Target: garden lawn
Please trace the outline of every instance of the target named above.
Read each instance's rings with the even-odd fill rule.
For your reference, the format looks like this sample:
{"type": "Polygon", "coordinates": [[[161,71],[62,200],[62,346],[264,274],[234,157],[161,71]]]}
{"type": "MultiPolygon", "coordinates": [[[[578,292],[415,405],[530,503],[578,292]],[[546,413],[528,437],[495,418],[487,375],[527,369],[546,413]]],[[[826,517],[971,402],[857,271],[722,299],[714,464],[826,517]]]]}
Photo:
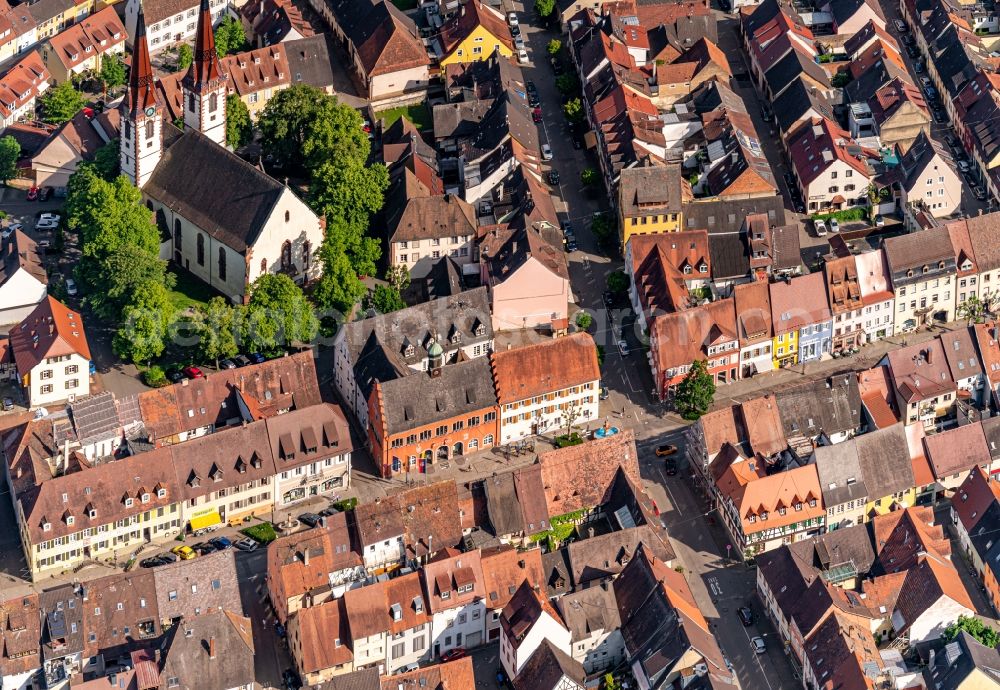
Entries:
{"type": "Polygon", "coordinates": [[[431,112],[425,103],[419,103],[406,106],[402,106],[383,111],[376,113],[376,116],[384,121],[384,127],[387,128],[403,116],[405,116],[415,125],[418,130],[430,130],[432,126],[431,112]]]}
{"type": "Polygon", "coordinates": [[[170,298],[176,310],[181,311],[207,304],[209,300],[219,294],[207,285],[186,271],[171,271],[176,277],[176,285],[170,292],[170,298]]]}

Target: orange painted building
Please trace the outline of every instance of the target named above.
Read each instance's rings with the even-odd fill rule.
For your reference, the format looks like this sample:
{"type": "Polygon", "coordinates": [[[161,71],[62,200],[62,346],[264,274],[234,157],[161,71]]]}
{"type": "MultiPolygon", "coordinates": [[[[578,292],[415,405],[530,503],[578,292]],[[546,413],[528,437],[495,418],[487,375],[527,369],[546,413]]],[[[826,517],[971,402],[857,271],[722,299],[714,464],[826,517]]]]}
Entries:
{"type": "Polygon", "coordinates": [[[428,371],[385,381],[375,381],[368,400],[368,432],[370,449],[382,477],[389,478],[402,473],[432,473],[436,464],[447,461],[460,461],[463,456],[491,448],[499,442],[498,404],[488,357],[445,365],[436,359],[431,350],[428,371]]]}

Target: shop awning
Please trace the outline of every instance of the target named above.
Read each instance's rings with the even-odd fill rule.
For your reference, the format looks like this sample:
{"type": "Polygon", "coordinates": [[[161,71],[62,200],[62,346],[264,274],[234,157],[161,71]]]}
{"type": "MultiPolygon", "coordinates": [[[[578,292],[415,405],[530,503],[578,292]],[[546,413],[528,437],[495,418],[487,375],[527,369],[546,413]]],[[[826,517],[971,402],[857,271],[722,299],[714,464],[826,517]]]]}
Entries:
{"type": "Polygon", "coordinates": [[[222,519],[218,511],[213,511],[202,515],[190,518],[190,526],[193,531],[204,529],[221,523],[222,519]]]}

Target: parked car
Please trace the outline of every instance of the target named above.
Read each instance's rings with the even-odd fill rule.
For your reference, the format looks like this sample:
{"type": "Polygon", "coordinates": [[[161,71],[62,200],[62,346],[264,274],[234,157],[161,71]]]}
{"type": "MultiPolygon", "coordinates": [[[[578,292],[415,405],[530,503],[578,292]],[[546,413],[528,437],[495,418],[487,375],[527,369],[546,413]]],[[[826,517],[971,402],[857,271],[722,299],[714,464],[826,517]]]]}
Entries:
{"type": "Polygon", "coordinates": [[[36,201],[38,198],[40,190],[37,186],[32,186],[28,191],[26,195],[26,201],[36,201]]]}
{"type": "Polygon", "coordinates": [[[258,364],[262,363],[266,361],[266,357],[261,353],[257,352],[255,353],[251,353],[248,357],[250,361],[254,364],[258,364]]]}
{"type": "Polygon", "coordinates": [[[542,157],[544,161],[548,161],[553,159],[553,153],[551,148],[547,143],[542,145],[541,149],[542,157]]]}
{"type": "Polygon", "coordinates": [[[456,647],[441,654],[440,659],[443,662],[448,662],[457,660],[468,656],[468,652],[464,648],[456,647]]]}
{"type": "Polygon", "coordinates": [[[565,244],[567,252],[572,252],[577,251],[578,247],[575,237],[571,237],[567,238],[565,244]]]}
{"type": "Polygon", "coordinates": [[[204,378],[204,374],[198,367],[192,365],[184,367],[183,372],[186,377],[190,379],[195,379],[204,378]]]}
{"type": "Polygon", "coordinates": [[[555,57],[550,57],[550,63],[554,72],[556,76],[563,74],[564,70],[562,63],[555,57]]]}
{"type": "Polygon", "coordinates": [[[251,360],[245,355],[237,355],[233,360],[238,368],[246,367],[252,364],[251,360]]]}
{"type": "Polygon", "coordinates": [[[533,122],[538,123],[542,122],[543,113],[541,107],[534,107],[532,111],[532,118],[533,122]]]}
{"type": "Polygon", "coordinates": [[[2,401],[2,407],[3,411],[10,411],[14,409],[14,403],[11,397],[4,397],[2,401]]]}
{"type": "Polygon", "coordinates": [[[526,81],[525,84],[526,91],[530,94],[537,94],[537,88],[533,81],[526,81]]]}
{"type": "Polygon", "coordinates": [[[949,147],[954,148],[958,145],[958,141],[956,137],[952,134],[948,133],[945,138],[946,142],[949,147]]]}
{"type": "Polygon", "coordinates": [[[65,285],[66,291],[69,296],[75,296],[78,291],[77,286],[74,279],[70,278],[66,278],[65,285]]]}
{"type": "Polygon", "coordinates": [[[981,200],[985,200],[987,198],[987,194],[983,188],[975,184],[972,188],[973,193],[977,199],[981,200]]]}
{"type": "Polygon", "coordinates": [[[208,541],[218,550],[224,550],[229,548],[233,546],[233,542],[225,536],[216,536],[208,541]]]}
{"type": "Polygon", "coordinates": [[[752,647],[756,654],[760,655],[766,653],[766,644],[764,638],[759,636],[756,636],[751,639],[751,643],[752,647]]]}
{"type": "Polygon", "coordinates": [[[933,85],[929,77],[925,76],[924,76],[920,78],[920,80],[921,86],[925,88],[930,87],[933,85]]]}
{"type": "Polygon", "coordinates": [[[507,19],[508,23],[511,27],[519,25],[519,21],[516,12],[510,11],[507,15],[507,19]]]}
{"type": "Polygon", "coordinates": [[[967,161],[961,160],[958,162],[958,166],[961,172],[965,173],[971,170],[970,164],[967,161]]]}
{"type": "Polygon", "coordinates": [[[299,520],[303,523],[310,527],[316,527],[320,522],[321,516],[315,513],[307,512],[299,516],[299,520]]]}
{"type": "Polygon", "coordinates": [[[628,356],[630,352],[628,344],[625,340],[619,340],[617,344],[618,349],[622,357],[628,356]]]}
{"type": "Polygon", "coordinates": [[[236,549],[247,552],[252,552],[259,548],[259,543],[255,540],[249,537],[248,537],[235,541],[233,545],[236,549]]]}
{"type": "Polygon", "coordinates": [[[523,48],[517,51],[518,59],[519,64],[527,64],[529,61],[528,55],[525,49],[523,48]]]}
{"type": "Polygon", "coordinates": [[[901,33],[905,33],[908,29],[907,24],[901,19],[894,20],[894,25],[897,31],[901,33]]]}
{"type": "Polygon", "coordinates": [[[881,215],[876,215],[875,220],[875,226],[878,227],[883,227],[885,223],[884,217],[881,215]]]}
{"type": "Polygon", "coordinates": [[[551,185],[557,186],[560,182],[560,178],[559,174],[557,170],[551,170],[548,174],[548,180],[551,185]]]}
{"type": "Polygon", "coordinates": [[[835,218],[829,218],[829,227],[831,232],[835,233],[839,233],[840,228],[839,227],[839,221],[835,218]]]}
{"type": "Polygon", "coordinates": [[[513,24],[510,28],[510,32],[512,36],[516,39],[520,37],[521,32],[518,24],[513,24]]]}
{"type": "Polygon", "coordinates": [[[940,123],[945,123],[947,119],[944,110],[940,108],[936,107],[933,110],[933,115],[935,122],[940,123]]]}
{"type": "Polygon", "coordinates": [[[174,563],[178,561],[178,557],[176,554],[169,552],[165,552],[157,556],[165,562],[163,563],[174,563]]]}
{"type": "Polygon", "coordinates": [[[218,550],[215,545],[210,542],[199,542],[191,547],[194,551],[200,555],[206,555],[214,552],[218,550]]]}
{"type": "Polygon", "coordinates": [[[40,189],[39,197],[39,201],[43,202],[48,200],[53,195],[54,191],[53,187],[49,186],[45,186],[40,189]]]}
{"type": "Polygon", "coordinates": [[[38,215],[38,221],[49,221],[58,223],[61,219],[60,215],[54,213],[44,212],[38,215]]]}
{"type": "MultiPolygon", "coordinates": [[[[903,36],[903,43],[908,46],[912,46],[915,47],[916,43],[915,38],[910,34],[908,33],[903,36]]],[[[919,50],[918,53],[919,55],[919,50]]]]}
{"type": "Polygon", "coordinates": [[[599,396],[599,400],[604,400],[608,399],[609,395],[609,390],[607,386],[601,386],[599,396]]]}
{"type": "Polygon", "coordinates": [[[676,459],[672,457],[665,458],[664,464],[665,474],[668,476],[675,476],[677,473],[677,468],[676,459]]]}
{"type": "Polygon", "coordinates": [[[671,456],[677,453],[677,447],[673,445],[669,444],[664,444],[656,447],[655,452],[656,455],[662,457],[671,456]]]}
{"type": "Polygon", "coordinates": [[[285,669],[282,678],[283,683],[286,690],[297,690],[303,686],[297,673],[291,669],[285,669]]]}
{"type": "Polygon", "coordinates": [[[237,369],[237,364],[231,359],[227,358],[219,361],[219,369],[222,370],[237,369]]]}
{"type": "Polygon", "coordinates": [[[750,607],[745,606],[739,608],[737,612],[739,618],[744,626],[751,626],[754,622],[754,615],[750,607]]]}
{"type": "Polygon", "coordinates": [[[179,383],[187,379],[187,378],[181,370],[176,368],[170,368],[166,370],[165,375],[168,381],[172,383],[179,383]]]}
{"type": "Polygon", "coordinates": [[[166,563],[163,559],[157,556],[147,558],[140,561],[140,567],[145,568],[151,568],[163,565],[166,563]]]}
{"type": "Polygon", "coordinates": [[[173,553],[183,560],[190,560],[196,558],[197,554],[192,548],[186,545],[180,545],[171,549],[172,554],[173,553]]]}
{"type": "Polygon", "coordinates": [[[816,235],[819,237],[825,236],[827,234],[827,230],[826,225],[824,221],[820,219],[814,221],[814,227],[816,235]]]}
{"type": "Polygon", "coordinates": [[[540,106],[540,99],[537,93],[529,91],[527,96],[529,105],[529,107],[534,108],[540,106]]]}

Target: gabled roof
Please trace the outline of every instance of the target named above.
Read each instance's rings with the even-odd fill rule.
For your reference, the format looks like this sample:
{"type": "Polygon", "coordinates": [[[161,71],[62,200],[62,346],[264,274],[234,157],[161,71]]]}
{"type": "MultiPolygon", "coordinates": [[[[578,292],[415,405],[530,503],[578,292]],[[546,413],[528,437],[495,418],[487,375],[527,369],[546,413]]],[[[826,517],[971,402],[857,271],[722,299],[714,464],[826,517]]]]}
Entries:
{"type": "Polygon", "coordinates": [[[841,129],[834,120],[824,118],[814,118],[801,124],[788,135],[788,148],[798,177],[803,185],[809,185],[821,175],[837,160],[851,167],[865,179],[870,179],[872,173],[865,161],[862,149],[854,144],[849,133],[841,129]]]}
{"type": "Polygon", "coordinates": [[[143,189],[144,193],[156,199],[195,224],[204,231],[236,252],[243,253],[258,240],[279,199],[286,190],[284,186],[257,168],[195,130],[188,130],[169,146],[143,189]]]}
{"type": "Polygon", "coordinates": [[[883,515],[875,516],[872,520],[872,526],[878,558],[878,564],[882,572],[888,573],[908,570],[917,564],[920,556],[928,554],[945,563],[951,555],[951,544],[941,525],[936,525],[933,510],[928,505],[897,510],[883,515]]]}
{"type": "Polygon", "coordinates": [[[868,491],[865,485],[855,440],[853,438],[831,446],[820,446],[815,449],[813,457],[817,470],[825,506],[830,507],[837,506],[850,501],[867,498],[868,491]]]}
{"type": "Polygon", "coordinates": [[[665,212],[680,213],[685,181],[682,178],[680,164],[669,164],[662,166],[639,166],[626,168],[621,171],[618,194],[623,215],[627,218],[648,212],[660,214],[665,212]]]}
{"type": "Polygon", "coordinates": [[[420,573],[413,572],[394,578],[349,590],[343,595],[351,638],[356,644],[360,639],[382,634],[392,635],[423,625],[429,624],[432,617],[427,607],[423,602],[423,592],[420,573]]]}
{"type": "Polygon", "coordinates": [[[860,398],[877,430],[891,426],[899,421],[895,405],[895,398],[887,366],[877,366],[858,373],[858,383],[860,398]]]}
{"type": "Polygon", "coordinates": [[[982,517],[990,505],[1000,500],[1000,483],[990,476],[981,467],[975,466],[969,473],[952,498],[952,509],[958,516],[965,530],[970,533],[982,517]]]}
{"type": "Polygon", "coordinates": [[[923,672],[928,686],[939,690],[958,690],[968,686],[967,681],[977,672],[992,680],[992,684],[1000,684],[1000,650],[982,644],[963,629],[958,635],[956,639],[947,643],[943,649],[931,651],[928,665],[923,672]]]}
{"type": "Polygon", "coordinates": [[[643,486],[639,476],[638,460],[633,431],[623,430],[617,434],[601,439],[590,440],[582,444],[545,452],[538,456],[542,471],[542,478],[549,517],[554,517],[581,509],[599,506],[605,502],[620,468],[636,486],[643,486]]]}
{"type": "Polygon", "coordinates": [[[655,334],[658,345],[655,353],[657,370],[663,372],[707,357],[708,348],[720,342],[737,341],[736,318],[733,299],[727,298],[681,311],[661,315],[653,321],[651,329],[655,334]]]}
{"type": "Polygon", "coordinates": [[[928,459],[937,478],[944,479],[955,473],[967,471],[976,466],[989,465],[992,460],[981,424],[977,422],[927,436],[924,441],[928,459]]]}
{"type": "Polygon", "coordinates": [[[482,549],[481,556],[484,579],[484,603],[487,608],[495,610],[506,607],[511,598],[523,582],[527,581],[531,587],[539,587],[543,585],[544,577],[541,556],[541,550],[537,548],[521,551],[513,547],[505,546],[492,549],[482,549]]]}
{"type": "Polygon", "coordinates": [[[916,485],[913,474],[913,467],[908,446],[902,423],[857,436],[855,440],[860,468],[869,497],[875,500],[906,490],[916,485]]]}
{"type": "Polygon", "coordinates": [[[582,688],[586,675],[582,664],[553,645],[547,638],[543,638],[542,643],[536,648],[512,683],[514,690],[557,690],[564,687],[563,682],[565,677],[582,688]]]}
{"type": "Polygon", "coordinates": [[[823,273],[812,273],[773,283],[769,286],[773,328],[775,334],[783,334],[809,325],[822,323],[831,319],[831,315],[823,273]]]}
{"type": "Polygon", "coordinates": [[[858,429],[861,423],[859,394],[856,377],[849,373],[835,375],[826,379],[803,383],[790,389],[780,390],[775,393],[786,437],[801,436],[814,437],[824,433],[828,436],[858,429]]]}
{"type": "Polygon", "coordinates": [[[543,615],[548,615],[556,624],[563,625],[562,619],[546,597],[539,594],[526,580],[520,586],[503,610],[500,617],[500,625],[509,641],[516,650],[527,634],[543,615]]]}
{"type": "Polygon", "coordinates": [[[48,296],[21,323],[14,327],[9,336],[18,372],[21,377],[28,376],[34,368],[47,358],[76,354],[87,360],[92,359],[81,316],[58,301],[54,297],[48,296]]]}
{"type": "Polygon", "coordinates": [[[965,220],[968,233],[974,254],[974,259],[979,271],[983,272],[990,271],[1000,268],[1000,221],[1000,211],[978,216],[973,216],[965,220]]]}
{"type": "Polygon", "coordinates": [[[39,88],[48,81],[51,77],[37,49],[26,53],[8,69],[0,78],[0,114],[5,118],[11,117],[14,112],[25,105],[39,94],[39,88]]]}
{"type": "Polygon", "coordinates": [[[951,375],[943,347],[939,339],[934,339],[925,343],[894,350],[887,354],[895,388],[906,403],[932,398],[956,388],[955,382],[951,375]]]}
{"type": "MultiPolygon", "coordinates": [[[[943,597],[947,597],[965,610],[965,615],[972,615],[976,611],[954,566],[931,555],[923,555],[919,557],[917,565],[908,570],[897,600],[896,609],[893,614],[893,623],[897,633],[904,632],[922,615],[943,597]]],[[[953,615],[957,612],[951,609],[948,615],[953,615]]]]}
{"type": "Polygon", "coordinates": [[[768,395],[744,401],[740,406],[748,441],[752,452],[766,458],[770,457],[786,449],[788,445],[782,425],[779,408],[773,395],[768,395]]]}
{"type": "Polygon", "coordinates": [[[768,284],[761,282],[755,281],[751,283],[737,285],[734,289],[734,301],[737,318],[737,330],[741,347],[759,342],[766,342],[772,336],[773,330],[771,319],[771,308],[768,284]]]}
{"type": "MultiPolygon", "coordinates": [[[[510,31],[503,18],[497,11],[477,0],[472,0],[461,7],[460,12],[441,29],[440,38],[444,55],[448,56],[475,30],[480,27],[487,31],[490,35],[509,49],[513,51],[514,46],[510,31]]],[[[483,52],[492,52],[492,46],[488,46],[483,52]]]]}
{"type": "Polygon", "coordinates": [[[291,623],[298,627],[296,661],[302,671],[311,674],[351,663],[353,656],[344,597],[326,600],[318,605],[302,607],[294,614],[291,623]]]}
{"type": "Polygon", "coordinates": [[[30,237],[20,230],[16,230],[3,240],[0,248],[0,288],[18,272],[23,269],[26,273],[45,286],[48,282],[47,274],[36,244],[30,237]]]}
{"type": "Polygon", "coordinates": [[[352,0],[330,0],[328,6],[335,17],[339,28],[351,43],[368,78],[431,64],[430,59],[413,21],[390,2],[384,0],[373,3],[366,0],[359,2],[352,0]]]}
{"type": "Polygon", "coordinates": [[[495,351],[492,355],[492,369],[500,404],[505,404],[599,380],[600,374],[594,340],[588,333],[576,333],[571,335],[520,348],[495,351]]]}
{"type": "Polygon", "coordinates": [[[459,503],[458,488],[453,480],[446,480],[392,494],[378,501],[358,505],[353,512],[355,529],[358,535],[362,549],[375,543],[402,536],[408,558],[424,557],[431,550],[435,552],[441,549],[457,547],[462,539],[463,522],[459,503]]]}
{"type": "Polygon", "coordinates": [[[186,690],[202,689],[207,690],[223,690],[230,687],[254,683],[254,642],[250,620],[236,613],[225,612],[205,614],[185,620],[173,629],[165,651],[161,678],[175,677],[179,679],[179,688],[186,690]]]}

